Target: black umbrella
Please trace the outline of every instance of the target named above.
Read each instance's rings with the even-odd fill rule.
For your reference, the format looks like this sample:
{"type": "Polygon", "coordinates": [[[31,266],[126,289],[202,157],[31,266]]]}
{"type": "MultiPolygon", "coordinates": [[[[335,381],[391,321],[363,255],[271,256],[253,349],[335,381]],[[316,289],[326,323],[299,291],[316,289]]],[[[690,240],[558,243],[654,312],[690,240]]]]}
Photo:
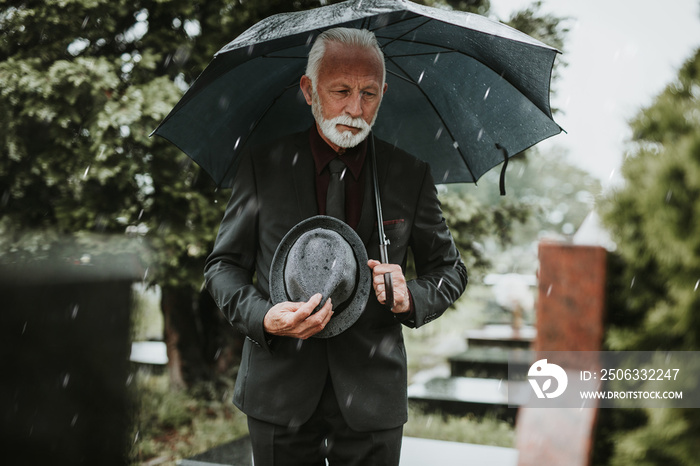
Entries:
{"type": "MultiPolygon", "coordinates": [[[[222,187],[231,187],[238,155],[244,148],[310,127],[314,120],[299,88],[299,80],[304,73],[309,50],[317,34],[332,27],[364,28],[374,32],[385,55],[389,92],[385,95],[373,134],[428,162],[437,183],[475,182],[487,171],[512,156],[562,131],[552,118],[549,100],[551,69],[558,51],[512,28],[478,15],[427,7],[404,0],[352,0],[307,11],[275,15],[259,22],[220,50],[209,65],[170,113],[154,132],[175,144],[195,161],[222,187]]],[[[381,205],[377,196],[377,212],[381,217],[381,205]]]]}
{"type": "Polygon", "coordinates": [[[428,162],[437,183],[475,182],[490,169],[504,161],[504,153],[513,156],[562,130],[552,119],[549,101],[550,78],[553,62],[558,51],[510,27],[475,14],[431,8],[402,0],[353,0],[307,11],[274,15],[258,23],[221,49],[210,64],[154,132],[172,142],[192,158],[222,187],[231,187],[236,157],[245,147],[308,128],[314,121],[299,89],[299,81],[305,70],[308,52],[316,36],[325,29],[338,26],[370,29],[376,34],[385,55],[389,90],[383,101],[374,131],[377,136],[428,162]]]}

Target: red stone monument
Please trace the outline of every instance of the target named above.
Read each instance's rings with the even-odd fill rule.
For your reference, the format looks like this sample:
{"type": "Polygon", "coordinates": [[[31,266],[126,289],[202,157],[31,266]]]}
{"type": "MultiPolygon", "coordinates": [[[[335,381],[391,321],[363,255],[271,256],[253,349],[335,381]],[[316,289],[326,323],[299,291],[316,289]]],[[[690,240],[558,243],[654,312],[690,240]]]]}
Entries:
{"type": "MultiPolygon", "coordinates": [[[[534,343],[534,351],[600,351],[604,332],[607,251],[601,247],[544,242],[539,245],[539,291],[536,311],[537,333],[534,343]]],[[[589,466],[597,409],[593,407],[563,409],[522,407],[519,411],[517,421],[516,445],[519,453],[518,466],[589,466]]]]}

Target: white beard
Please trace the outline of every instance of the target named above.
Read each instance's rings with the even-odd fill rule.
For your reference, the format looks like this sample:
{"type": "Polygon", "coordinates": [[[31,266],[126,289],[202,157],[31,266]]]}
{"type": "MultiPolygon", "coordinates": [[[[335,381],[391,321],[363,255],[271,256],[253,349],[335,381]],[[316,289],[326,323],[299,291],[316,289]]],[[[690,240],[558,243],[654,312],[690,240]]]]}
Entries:
{"type": "Polygon", "coordinates": [[[369,124],[361,118],[353,118],[347,115],[343,115],[330,119],[324,119],[318,94],[313,89],[312,113],[323,135],[334,144],[342,148],[351,148],[356,146],[366,139],[376,119],[378,113],[378,109],[373,118],[371,124],[369,124]],[[339,131],[336,126],[339,124],[350,126],[361,130],[355,135],[350,131],[339,131]]]}

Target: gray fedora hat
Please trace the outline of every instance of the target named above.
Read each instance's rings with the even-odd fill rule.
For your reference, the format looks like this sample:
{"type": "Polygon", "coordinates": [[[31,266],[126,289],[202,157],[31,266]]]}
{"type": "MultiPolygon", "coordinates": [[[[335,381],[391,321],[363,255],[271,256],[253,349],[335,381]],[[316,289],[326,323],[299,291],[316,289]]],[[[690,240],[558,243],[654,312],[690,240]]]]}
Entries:
{"type": "Polygon", "coordinates": [[[367,264],[368,256],[364,245],[355,231],[345,223],[335,218],[319,215],[300,222],[287,233],[278,246],[272,260],[270,272],[270,298],[274,304],[285,301],[304,302],[317,293],[321,293],[323,297],[317,310],[331,297],[334,313],[326,327],[314,337],[327,338],[338,335],[354,324],[365,309],[371,288],[371,272],[367,264]]]}

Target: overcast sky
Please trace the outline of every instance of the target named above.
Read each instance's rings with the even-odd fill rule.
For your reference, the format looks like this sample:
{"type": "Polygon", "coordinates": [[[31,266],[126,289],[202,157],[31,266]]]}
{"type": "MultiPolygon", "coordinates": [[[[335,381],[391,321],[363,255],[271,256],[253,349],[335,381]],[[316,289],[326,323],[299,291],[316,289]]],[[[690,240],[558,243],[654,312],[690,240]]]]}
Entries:
{"type": "MultiPolygon", "coordinates": [[[[566,147],[572,162],[600,178],[605,187],[619,180],[619,168],[624,155],[625,143],[630,137],[628,122],[640,109],[651,104],[654,97],[662,91],[677,75],[678,70],[700,44],[700,0],[670,0],[666,2],[645,0],[543,0],[542,11],[572,18],[568,23],[571,30],[565,44],[565,56],[568,66],[561,71],[561,78],[556,87],[557,94],[552,101],[552,105],[562,110],[554,119],[567,131],[540,144],[543,149],[556,145],[566,147]]],[[[532,0],[491,0],[491,9],[498,19],[507,20],[512,12],[531,4],[532,0]]]]}

